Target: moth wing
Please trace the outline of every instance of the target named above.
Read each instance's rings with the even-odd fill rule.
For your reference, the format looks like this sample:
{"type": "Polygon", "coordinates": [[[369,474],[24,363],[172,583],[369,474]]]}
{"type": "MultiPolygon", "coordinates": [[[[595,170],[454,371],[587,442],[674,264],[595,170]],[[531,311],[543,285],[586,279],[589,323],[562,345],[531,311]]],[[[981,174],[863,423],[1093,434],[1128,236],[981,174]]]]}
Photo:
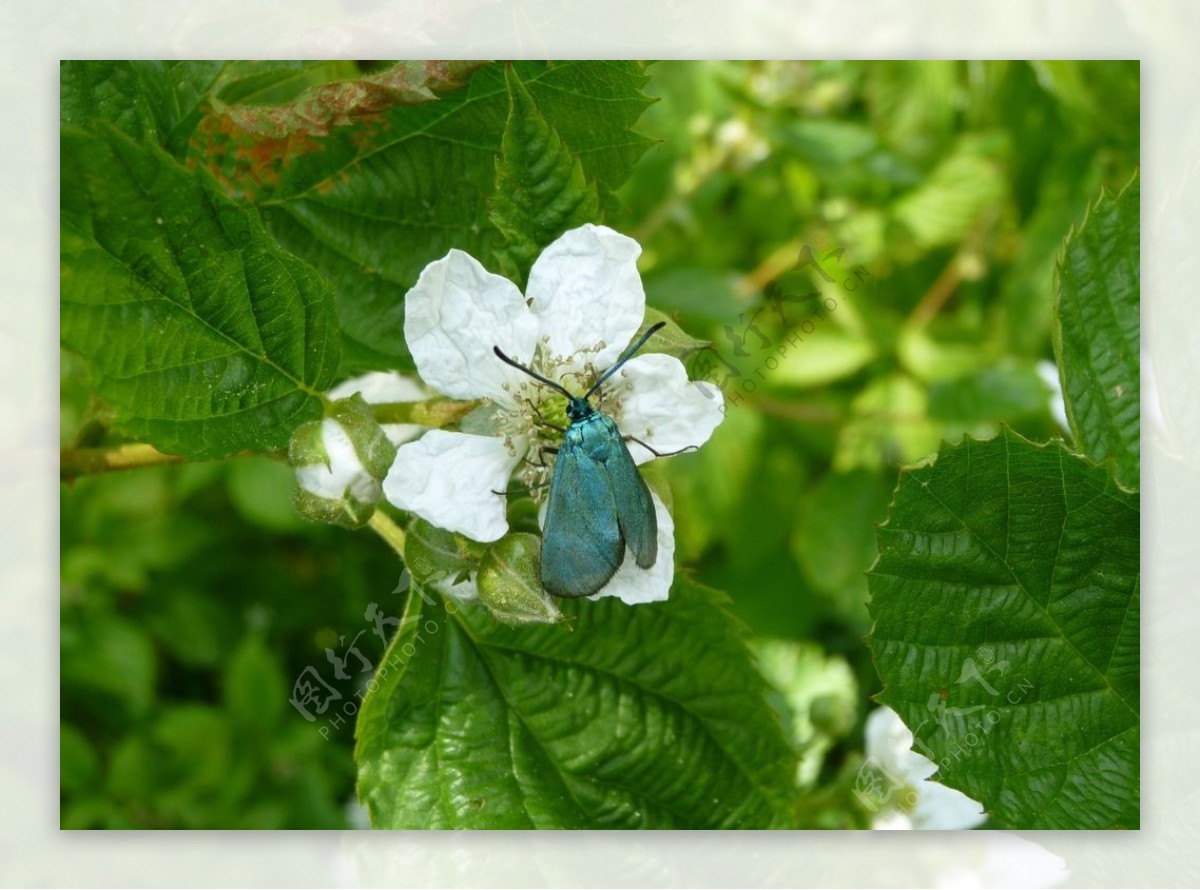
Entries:
{"type": "Polygon", "coordinates": [[[568,438],[556,458],[543,533],[541,560],[541,577],[543,586],[550,594],[561,597],[579,597],[593,595],[613,577],[624,557],[625,546],[618,523],[618,515],[609,475],[600,464],[568,438]]]}
{"type": "Polygon", "coordinates": [[[626,544],[632,552],[639,567],[645,569],[654,565],[657,557],[657,516],[648,486],[639,472],[615,423],[606,417],[613,439],[613,446],[606,467],[616,507],[617,521],[626,544]]]}

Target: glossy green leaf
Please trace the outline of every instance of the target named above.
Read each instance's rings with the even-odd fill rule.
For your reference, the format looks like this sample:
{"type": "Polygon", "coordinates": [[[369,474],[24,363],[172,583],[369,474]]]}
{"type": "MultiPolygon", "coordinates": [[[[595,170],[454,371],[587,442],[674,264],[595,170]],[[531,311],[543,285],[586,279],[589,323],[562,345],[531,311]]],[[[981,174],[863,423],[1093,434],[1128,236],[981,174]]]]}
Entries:
{"type": "Polygon", "coordinates": [[[556,129],[547,122],[511,64],[505,66],[505,78],[510,105],[499,157],[496,161],[496,183],[490,206],[490,219],[508,241],[500,254],[514,281],[523,284],[538,253],[565,231],[599,219],[599,199],[595,183],[588,180],[578,156],[563,142],[556,129]]]}
{"type": "Polygon", "coordinates": [[[1096,461],[1114,458],[1117,479],[1126,489],[1138,490],[1140,475],[1140,189],[1137,177],[1116,197],[1103,192],[1078,229],[1068,237],[1059,263],[1053,334],[1067,412],[1073,434],[1081,450],[1096,461]]]}
{"type": "Polygon", "coordinates": [[[156,142],[181,159],[191,134],[201,118],[206,94],[221,73],[226,63],[215,61],[68,60],[60,63],[60,121],[63,128],[86,126],[97,120],[110,122],[138,141],[156,142]]]}
{"type": "Polygon", "coordinates": [[[869,640],[884,687],[877,699],[895,709],[914,732],[916,749],[938,763],[938,780],[981,802],[997,823],[1028,828],[1137,828],[1139,819],[1139,513],[1137,496],[1120,490],[1107,472],[1055,443],[1039,447],[1008,431],[994,439],[943,446],[935,463],[903,474],[886,524],[879,528],[880,558],[869,576],[875,624],[869,640]]]}
{"type": "Polygon", "coordinates": [[[252,214],[215,191],[201,175],[188,171],[155,146],[140,146],[106,124],[92,132],[66,131],[62,138],[61,333],[63,344],[87,359],[96,390],[117,409],[122,428],[165,451],[195,458],[221,457],[244,450],[268,451],[282,448],[299,422],[321,415],[321,391],[331,383],[340,353],[328,284],[307,264],[276,247],[252,214]]]}
{"type": "Polygon", "coordinates": [[[676,585],[669,602],[631,607],[613,599],[561,602],[567,624],[514,628],[496,623],[482,607],[427,606],[422,597],[412,596],[403,627],[391,644],[360,713],[358,727],[359,794],[377,828],[777,828],[791,825],[791,781],[796,762],[764,697],[765,686],[717,593],[684,581],[676,585]]]}
{"type": "MultiPolygon", "coordinates": [[[[495,193],[496,166],[510,105],[503,65],[488,65],[471,74],[466,88],[438,93],[437,101],[400,105],[324,135],[310,135],[290,148],[284,165],[272,173],[271,196],[262,206],[269,228],[283,244],[314,264],[334,282],[340,322],[349,345],[349,365],[386,369],[409,360],[403,336],[403,297],[426,265],[456,247],[495,267],[495,252],[505,241],[489,218],[489,201],[495,193]]],[[[596,184],[602,209],[614,203],[611,193],[650,143],[630,129],[650,101],[640,92],[645,79],[639,63],[581,61],[551,63],[518,62],[512,65],[543,119],[569,147],[580,146],[579,159],[585,179],[596,184]]]]}

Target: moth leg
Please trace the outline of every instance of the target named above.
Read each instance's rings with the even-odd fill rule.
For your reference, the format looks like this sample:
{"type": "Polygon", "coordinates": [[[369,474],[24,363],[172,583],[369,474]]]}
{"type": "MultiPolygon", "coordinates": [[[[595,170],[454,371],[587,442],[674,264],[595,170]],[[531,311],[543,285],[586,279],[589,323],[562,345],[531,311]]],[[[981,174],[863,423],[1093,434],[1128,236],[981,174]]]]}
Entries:
{"type": "MultiPolygon", "coordinates": [[[[559,449],[548,446],[543,446],[538,452],[538,460],[534,461],[528,457],[525,458],[525,462],[528,466],[543,470],[549,469],[549,465],[543,460],[546,453],[558,454],[559,449]]],[[[519,487],[516,489],[509,489],[505,491],[501,491],[491,490],[493,494],[502,496],[520,492],[528,492],[548,486],[552,483],[549,479],[548,481],[528,486],[519,487]]]]}
{"type": "Polygon", "coordinates": [[[548,486],[552,483],[548,480],[547,482],[539,483],[529,486],[521,486],[503,491],[492,490],[493,494],[504,496],[504,495],[529,493],[535,490],[548,486]]]}
{"type": "Polygon", "coordinates": [[[566,428],[548,421],[541,414],[540,409],[527,395],[524,399],[534,413],[539,426],[557,431],[565,434],[566,428]]]}
{"type": "Polygon", "coordinates": [[[686,452],[698,450],[698,446],[687,446],[681,449],[669,452],[660,452],[638,438],[631,435],[622,436],[625,441],[633,441],[649,451],[657,457],[665,457],[674,456],[686,452]]]}

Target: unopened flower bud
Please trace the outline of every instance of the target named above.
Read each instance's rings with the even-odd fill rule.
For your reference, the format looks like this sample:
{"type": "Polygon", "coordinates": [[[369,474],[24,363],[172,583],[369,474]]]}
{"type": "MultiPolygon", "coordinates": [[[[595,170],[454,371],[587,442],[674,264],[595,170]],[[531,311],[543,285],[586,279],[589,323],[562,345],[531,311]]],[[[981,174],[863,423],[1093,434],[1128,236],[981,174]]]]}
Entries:
{"type": "Polygon", "coordinates": [[[296,471],[297,483],[294,502],[299,512],[308,518],[354,528],[361,527],[370,519],[382,494],[381,482],[387,474],[396,455],[396,449],[374,418],[371,409],[358,393],[333,404],[324,419],[303,424],[294,431],[289,448],[289,459],[296,471]]]}

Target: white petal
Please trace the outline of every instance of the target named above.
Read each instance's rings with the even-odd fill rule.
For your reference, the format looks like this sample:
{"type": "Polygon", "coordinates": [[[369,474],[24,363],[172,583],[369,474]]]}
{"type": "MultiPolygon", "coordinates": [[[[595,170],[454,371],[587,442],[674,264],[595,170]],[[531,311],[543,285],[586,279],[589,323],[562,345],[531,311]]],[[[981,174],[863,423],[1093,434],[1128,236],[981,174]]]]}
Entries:
{"type": "MultiPolygon", "coordinates": [[[[895,711],[881,706],[868,715],[865,726],[865,748],[868,759],[875,759],[889,775],[903,782],[916,793],[916,806],[906,815],[914,829],[949,829],[972,828],[987,820],[982,806],[961,792],[928,779],[938,769],[933,762],[913,748],[913,734],[895,711]]],[[[873,827],[899,827],[876,825],[873,827]]]]}
{"type": "Polygon", "coordinates": [[[641,325],[645,312],[645,293],[635,262],[641,251],[637,242],[606,227],[588,224],[565,233],[545,249],[532,266],[527,288],[531,308],[538,318],[541,336],[546,338],[546,347],[551,355],[566,360],[566,370],[581,370],[589,359],[597,371],[603,371],[616,360],[641,325]]]}
{"type": "Polygon", "coordinates": [[[899,810],[889,810],[876,815],[872,820],[871,826],[872,830],[911,830],[914,826],[908,816],[899,810]]]}
{"type": "Polygon", "coordinates": [[[451,250],[447,256],[426,266],[415,286],[407,293],[405,307],[405,338],[422,379],[440,392],[455,399],[490,398],[507,404],[512,402],[502,387],[505,382],[522,383],[529,378],[500,361],[492,350],[497,346],[515,360],[528,364],[533,355],[539,326],[514,283],[488,272],[477,260],[460,250],[451,250]]]}
{"type": "Polygon", "coordinates": [[[340,500],[349,493],[361,502],[372,503],[378,499],[379,486],[363,465],[355,448],[342,425],[335,420],[326,417],[321,424],[322,443],[329,458],[328,466],[320,464],[296,467],[298,485],[315,496],[332,500],[340,500]]]}
{"type": "Polygon", "coordinates": [[[624,561],[612,579],[599,591],[588,599],[595,600],[602,597],[615,596],[630,605],[667,600],[673,579],[675,542],[673,519],[658,495],[651,491],[657,519],[658,549],[656,561],[648,570],[637,566],[634,555],[627,548],[624,561]]]}
{"type": "Polygon", "coordinates": [[[917,805],[910,814],[914,828],[924,830],[948,830],[973,828],[983,823],[987,817],[982,805],[960,791],[930,780],[925,780],[917,785],[917,805]]]}
{"type": "Polygon", "coordinates": [[[876,760],[887,773],[913,787],[936,771],[936,765],[922,754],[913,750],[914,739],[912,733],[897,713],[889,707],[883,706],[872,711],[867,717],[864,728],[865,750],[868,757],[876,760]]]}
{"type": "Polygon", "coordinates": [[[507,530],[505,495],[493,493],[505,491],[510,477],[523,452],[519,445],[515,454],[510,453],[502,438],[431,429],[417,441],[402,446],[382,487],[387,500],[400,509],[415,513],[438,527],[484,542],[498,540],[507,530]]]}
{"type": "MultiPolygon", "coordinates": [[[[662,454],[702,445],[724,419],[723,402],[720,390],[708,383],[688,380],[685,367],[677,358],[663,354],[647,354],[633,357],[605,386],[605,390],[619,396],[621,405],[616,421],[624,435],[635,437],[662,454]]],[[[633,440],[627,445],[637,464],[653,460],[654,454],[633,440]]]]}
{"type": "Polygon", "coordinates": [[[422,401],[429,398],[431,394],[413,377],[394,372],[372,372],[344,381],[327,392],[329,399],[338,400],[348,398],[356,393],[361,393],[366,402],[373,404],[422,401]]]}

